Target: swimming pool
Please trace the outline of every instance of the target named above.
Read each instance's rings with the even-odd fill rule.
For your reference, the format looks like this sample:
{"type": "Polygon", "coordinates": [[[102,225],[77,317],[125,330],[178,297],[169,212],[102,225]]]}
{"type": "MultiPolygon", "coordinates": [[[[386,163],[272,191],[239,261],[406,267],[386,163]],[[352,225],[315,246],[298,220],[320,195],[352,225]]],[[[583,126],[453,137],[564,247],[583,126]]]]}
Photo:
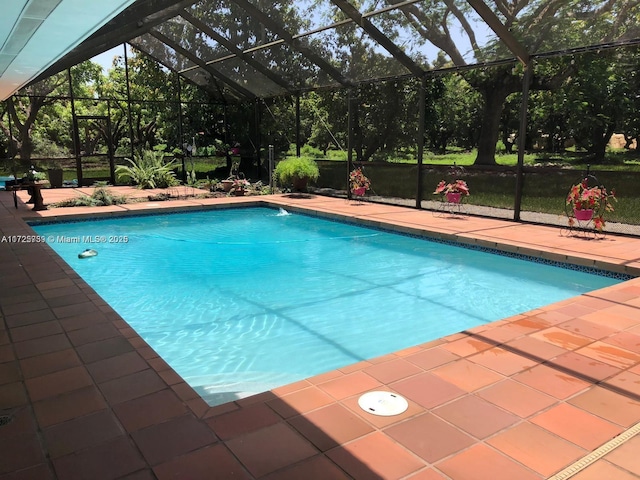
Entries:
{"type": "Polygon", "coordinates": [[[301,215],[283,215],[269,208],[245,208],[164,215],[144,216],[33,226],[36,230],[186,381],[212,405],[269,389],[336,368],[411,346],[616,283],[617,279],[382,231],[301,215]],[[86,248],[96,248],[98,256],[80,260],[77,254],[86,248]]]}
{"type": "Polygon", "coordinates": [[[6,182],[9,181],[16,179],[12,176],[0,176],[0,190],[5,190],[6,188],[6,182]]]}

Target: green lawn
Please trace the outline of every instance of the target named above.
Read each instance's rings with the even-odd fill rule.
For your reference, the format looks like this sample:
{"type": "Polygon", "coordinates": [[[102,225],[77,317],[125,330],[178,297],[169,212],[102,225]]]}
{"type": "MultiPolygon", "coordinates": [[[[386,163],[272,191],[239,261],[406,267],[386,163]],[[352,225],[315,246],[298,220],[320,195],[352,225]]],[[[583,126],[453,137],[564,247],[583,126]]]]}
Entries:
{"type": "MultiPolygon", "coordinates": [[[[522,202],[523,210],[564,215],[564,201],[570,186],[580,179],[586,170],[587,164],[580,155],[570,151],[560,155],[527,154],[524,159],[527,170],[524,182],[522,202]]],[[[608,219],[623,223],[640,224],[640,159],[636,152],[610,151],[602,164],[589,166],[591,172],[598,176],[599,181],[611,189],[615,189],[618,201],[615,205],[615,211],[607,215],[608,219]]],[[[370,162],[365,165],[365,172],[372,180],[372,193],[386,197],[415,198],[417,161],[405,152],[402,157],[388,162],[370,162]]],[[[515,194],[515,178],[512,171],[504,172],[491,170],[479,171],[475,167],[467,169],[465,177],[471,189],[471,194],[467,201],[471,204],[513,209],[515,194]]],[[[424,199],[434,199],[432,192],[439,181],[449,173],[448,166],[470,167],[474,164],[476,152],[453,151],[447,155],[425,154],[424,199]]],[[[342,189],[346,189],[346,174],[344,167],[346,151],[328,151],[324,159],[324,153],[311,147],[304,147],[301,153],[318,161],[320,168],[320,177],[316,186],[342,189]]],[[[222,180],[228,176],[225,157],[199,158],[185,160],[187,171],[195,170],[198,179],[222,180]]],[[[85,178],[109,178],[109,170],[104,156],[83,160],[85,178]]],[[[495,158],[499,166],[514,167],[517,163],[517,154],[500,154],[495,158]]],[[[71,180],[77,178],[74,158],[64,162],[64,179],[71,180]]],[[[176,176],[182,178],[181,162],[177,160],[176,176]]],[[[287,154],[296,154],[293,147],[287,154]]]]}

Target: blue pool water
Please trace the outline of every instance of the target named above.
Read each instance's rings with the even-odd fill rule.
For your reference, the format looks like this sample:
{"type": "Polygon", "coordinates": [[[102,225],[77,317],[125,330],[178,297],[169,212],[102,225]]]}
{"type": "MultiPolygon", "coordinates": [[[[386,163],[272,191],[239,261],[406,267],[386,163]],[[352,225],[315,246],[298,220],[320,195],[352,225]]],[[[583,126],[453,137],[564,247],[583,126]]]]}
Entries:
{"type": "Polygon", "coordinates": [[[296,214],[284,216],[274,209],[250,208],[112,219],[34,226],[37,233],[48,238],[47,242],[192,386],[212,405],[266,390],[339,367],[411,346],[612,284],[620,280],[583,272],[296,214]],[[97,256],[80,260],[77,254],[88,247],[99,251],[97,256]]]}
{"type": "Polygon", "coordinates": [[[7,180],[8,181],[16,179],[12,176],[0,176],[0,190],[5,190],[7,180]]]}

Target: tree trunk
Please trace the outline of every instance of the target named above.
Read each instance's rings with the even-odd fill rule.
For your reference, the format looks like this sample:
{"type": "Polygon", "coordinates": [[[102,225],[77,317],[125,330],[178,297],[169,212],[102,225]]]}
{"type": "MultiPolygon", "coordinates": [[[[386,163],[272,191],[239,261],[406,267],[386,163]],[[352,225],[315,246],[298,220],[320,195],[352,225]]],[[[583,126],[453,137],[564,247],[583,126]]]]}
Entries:
{"type": "Polygon", "coordinates": [[[19,146],[20,157],[24,164],[30,164],[32,155],[34,150],[34,145],[30,135],[30,129],[29,131],[21,135],[23,139],[20,143],[19,146]]]}
{"type": "Polygon", "coordinates": [[[367,147],[363,149],[361,156],[360,161],[365,162],[369,161],[373,154],[377,152],[380,148],[382,144],[380,136],[376,136],[367,143],[367,147]]]}
{"type": "Polygon", "coordinates": [[[472,87],[482,95],[484,100],[484,107],[481,120],[480,137],[478,141],[478,151],[475,164],[480,165],[495,165],[496,144],[500,133],[500,122],[506,99],[511,94],[522,90],[522,78],[513,72],[513,66],[494,67],[490,72],[479,72],[465,77],[472,87]]]}
{"type": "Polygon", "coordinates": [[[500,82],[491,82],[495,88],[488,88],[482,92],[485,101],[480,132],[480,138],[478,142],[478,147],[477,156],[475,162],[476,165],[495,165],[496,142],[499,136],[500,125],[500,121],[506,97],[511,93],[504,85],[495,85],[500,82]]]}
{"type": "Polygon", "coordinates": [[[226,149],[225,155],[226,163],[226,168],[230,173],[233,166],[233,164],[232,157],[231,157],[229,149],[226,149]]]}
{"type": "Polygon", "coordinates": [[[16,97],[10,97],[7,102],[8,112],[13,121],[14,129],[17,130],[19,140],[15,140],[17,148],[21,161],[26,165],[30,164],[32,155],[34,150],[34,145],[31,136],[32,129],[39,111],[47,102],[46,97],[30,96],[29,103],[26,107],[21,104],[19,105],[24,111],[24,122],[18,115],[15,102],[16,97]]]}
{"type": "Polygon", "coordinates": [[[593,155],[593,160],[597,162],[602,162],[605,157],[606,148],[615,130],[615,125],[611,124],[606,126],[606,131],[604,127],[594,128],[592,134],[591,146],[588,151],[589,153],[593,155]]]}

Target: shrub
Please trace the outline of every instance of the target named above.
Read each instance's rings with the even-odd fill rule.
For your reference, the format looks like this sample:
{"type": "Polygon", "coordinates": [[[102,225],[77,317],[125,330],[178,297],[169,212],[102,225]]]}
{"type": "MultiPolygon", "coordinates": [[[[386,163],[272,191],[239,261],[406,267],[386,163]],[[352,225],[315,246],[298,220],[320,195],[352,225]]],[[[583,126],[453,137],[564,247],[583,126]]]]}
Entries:
{"type": "Polygon", "coordinates": [[[119,178],[129,179],[141,189],[156,188],[165,188],[179,184],[172,169],[176,166],[173,161],[165,163],[164,158],[164,152],[156,151],[143,151],[141,155],[136,153],[134,161],[128,158],[124,159],[131,165],[120,165],[115,168],[119,178]]]}
{"type": "Polygon", "coordinates": [[[301,147],[301,155],[306,157],[317,158],[324,158],[326,155],[319,149],[310,145],[306,144],[301,147]]]}
{"type": "Polygon", "coordinates": [[[312,181],[316,181],[319,176],[319,170],[315,161],[309,158],[301,157],[296,157],[283,160],[278,163],[274,171],[274,178],[282,184],[288,184],[297,179],[301,179],[305,178],[312,181]]]}

